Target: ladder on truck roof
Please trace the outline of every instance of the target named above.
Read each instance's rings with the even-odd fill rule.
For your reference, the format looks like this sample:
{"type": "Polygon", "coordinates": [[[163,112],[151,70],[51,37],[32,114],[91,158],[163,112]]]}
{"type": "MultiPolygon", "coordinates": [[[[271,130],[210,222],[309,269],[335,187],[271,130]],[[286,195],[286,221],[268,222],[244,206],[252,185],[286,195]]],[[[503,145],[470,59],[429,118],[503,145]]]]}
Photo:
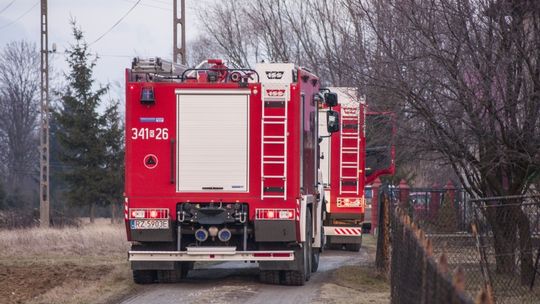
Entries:
{"type": "Polygon", "coordinates": [[[339,194],[359,194],[359,189],[360,139],[360,109],[357,107],[345,107],[342,105],[341,109],[342,111],[340,125],[341,123],[340,142],[340,173],[339,194]]]}
{"type": "Polygon", "coordinates": [[[262,110],[261,133],[261,199],[270,198],[277,198],[286,199],[287,187],[287,132],[288,106],[289,94],[288,85],[274,85],[262,86],[262,110]]]}

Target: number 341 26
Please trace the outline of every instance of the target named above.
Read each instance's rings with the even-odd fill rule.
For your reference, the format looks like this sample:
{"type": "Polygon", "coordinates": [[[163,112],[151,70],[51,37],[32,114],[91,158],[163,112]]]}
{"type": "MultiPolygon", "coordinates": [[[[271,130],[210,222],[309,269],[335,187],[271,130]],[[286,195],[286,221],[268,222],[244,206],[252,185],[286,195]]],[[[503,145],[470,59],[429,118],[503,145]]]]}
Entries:
{"type": "Polygon", "coordinates": [[[150,139],[163,140],[167,140],[169,137],[167,128],[158,128],[154,129],[146,128],[132,128],[131,131],[131,139],[135,140],[140,139],[145,140],[150,139]]]}

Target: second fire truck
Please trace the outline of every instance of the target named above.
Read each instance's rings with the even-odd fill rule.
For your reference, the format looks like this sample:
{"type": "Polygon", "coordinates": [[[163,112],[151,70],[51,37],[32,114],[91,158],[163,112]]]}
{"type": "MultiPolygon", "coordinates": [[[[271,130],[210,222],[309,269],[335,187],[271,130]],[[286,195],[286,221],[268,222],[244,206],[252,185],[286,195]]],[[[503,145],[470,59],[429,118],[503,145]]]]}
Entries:
{"type": "MultiPolygon", "coordinates": [[[[327,240],[328,247],[335,249],[345,248],[350,251],[360,251],[366,207],[365,200],[365,187],[383,174],[393,174],[395,169],[394,160],[394,149],[392,144],[386,145],[368,145],[366,138],[366,126],[379,132],[370,132],[369,136],[390,138],[393,133],[393,122],[391,113],[383,113],[367,112],[367,105],[354,88],[329,88],[338,94],[339,106],[332,108],[340,113],[340,131],[333,134],[322,133],[320,147],[321,166],[325,188],[325,206],[326,216],[324,222],[324,230],[327,240]]],[[[324,132],[325,121],[320,119],[320,129],[324,132]]],[[[324,108],[319,114],[322,119],[325,115],[324,108]]]]}

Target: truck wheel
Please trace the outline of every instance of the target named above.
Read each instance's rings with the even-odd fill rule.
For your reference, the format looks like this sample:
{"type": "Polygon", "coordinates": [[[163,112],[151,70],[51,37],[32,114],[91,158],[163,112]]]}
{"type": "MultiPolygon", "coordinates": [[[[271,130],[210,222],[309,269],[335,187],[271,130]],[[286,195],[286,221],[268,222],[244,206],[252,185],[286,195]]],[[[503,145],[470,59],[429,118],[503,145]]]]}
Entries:
{"type": "Polygon", "coordinates": [[[348,244],[346,244],[346,247],[347,251],[358,252],[360,251],[362,240],[362,236],[360,239],[360,243],[348,244]]]}
{"type": "Polygon", "coordinates": [[[302,271],[285,271],[284,280],[284,284],[286,285],[297,286],[301,286],[305,285],[306,280],[305,277],[305,273],[302,271]]]}
{"type": "Polygon", "coordinates": [[[181,281],[183,277],[182,276],[182,269],[180,268],[181,269],[171,270],[158,270],[157,273],[158,282],[161,283],[177,283],[181,281]]]}
{"type": "Polygon", "coordinates": [[[312,254],[312,259],[311,272],[313,273],[317,272],[319,265],[320,256],[320,252],[318,248],[312,251],[314,251],[312,254]]]}
{"type": "Polygon", "coordinates": [[[193,269],[194,267],[194,262],[181,262],[180,265],[181,278],[183,279],[187,277],[189,271],[193,269]]]}
{"type": "Polygon", "coordinates": [[[344,244],[339,244],[333,243],[331,242],[329,237],[328,236],[326,243],[326,248],[332,250],[341,250],[343,245],[344,244]]]}
{"type": "MultiPolygon", "coordinates": [[[[156,270],[132,270],[133,277],[133,281],[137,284],[151,284],[155,282],[157,277],[157,275],[156,270]]],[[[143,245],[138,245],[132,244],[131,246],[131,250],[136,251],[142,251],[149,250],[148,248],[143,245]]]]}
{"type": "MultiPolygon", "coordinates": [[[[313,273],[317,272],[319,265],[320,256],[322,249],[323,248],[317,248],[313,249],[312,247],[312,261],[311,272],[313,273]]],[[[324,229],[321,229],[321,247],[323,243],[324,244],[325,237],[324,233],[324,229]]]]}
{"type": "Polygon", "coordinates": [[[261,270],[259,273],[259,278],[260,282],[268,284],[273,284],[275,285],[280,284],[280,271],[278,270],[261,270]]]}
{"type": "Polygon", "coordinates": [[[176,269],[172,270],[157,270],[157,276],[158,282],[163,283],[177,283],[182,281],[186,277],[189,270],[192,269],[193,262],[176,262],[176,269]]]}
{"type": "Polygon", "coordinates": [[[309,281],[311,277],[313,261],[313,224],[311,211],[308,209],[306,209],[306,241],[305,243],[307,259],[307,263],[305,264],[306,280],[307,281],[309,281]]]}
{"type": "Polygon", "coordinates": [[[311,213],[309,208],[306,213],[306,241],[304,245],[300,250],[295,251],[295,259],[302,259],[299,270],[289,271],[284,271],[284,284],[286,285],[299,286],[304,286],[306,281],[309,281],[311,274],[311,250],[312,230],[311,213]]]}
{"type": "Polygon", "coordinates": [[[151,284],[155,282],[156,276],[156,271],[154,270],[133,270],[133,279],[136,284],[151,284]]]}

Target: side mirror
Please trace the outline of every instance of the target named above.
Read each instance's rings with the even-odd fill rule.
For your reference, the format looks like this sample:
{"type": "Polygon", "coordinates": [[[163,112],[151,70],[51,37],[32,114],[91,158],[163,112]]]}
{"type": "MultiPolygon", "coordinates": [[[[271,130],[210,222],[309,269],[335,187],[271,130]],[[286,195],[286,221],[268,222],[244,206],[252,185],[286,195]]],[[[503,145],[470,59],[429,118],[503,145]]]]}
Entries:
{"type": "Polygon", "coordinates": [[[338,97],[336,93],[332,92],[327,92],[324,94],[325,104],[329,107],[333,107],[338,105],[338,97]]]}
{"type": "Polygon", "coordinates": [[[339,125],[339,116],[338,112],[332,110],[328,110],[327,113],[327,129],[328,133],[331,133],[338,132],[340,128],[339,125]]]}

